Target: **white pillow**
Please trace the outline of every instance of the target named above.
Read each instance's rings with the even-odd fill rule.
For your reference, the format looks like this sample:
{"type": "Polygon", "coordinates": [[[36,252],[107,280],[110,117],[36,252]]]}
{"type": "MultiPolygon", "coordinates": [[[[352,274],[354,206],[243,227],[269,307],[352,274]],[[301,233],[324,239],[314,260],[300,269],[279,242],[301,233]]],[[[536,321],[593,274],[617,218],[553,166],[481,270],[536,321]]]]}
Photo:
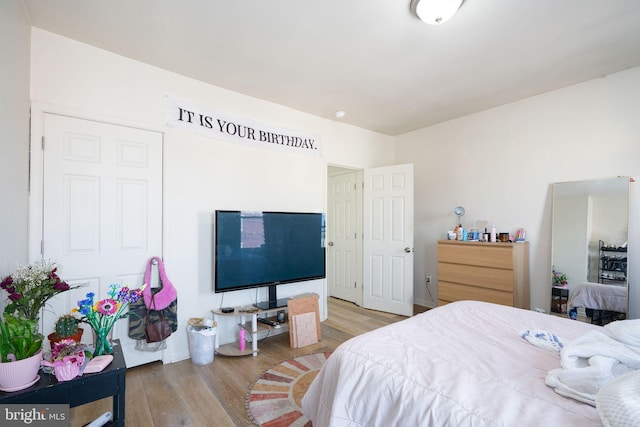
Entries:
{"type": "Polygon", "coordinates": [[[601,387],[596,396],[596,408],[605,427],[637,427],[639,423],[640,413],[640,370],[636,370],[622,375],[611,380],[601,387]]]}

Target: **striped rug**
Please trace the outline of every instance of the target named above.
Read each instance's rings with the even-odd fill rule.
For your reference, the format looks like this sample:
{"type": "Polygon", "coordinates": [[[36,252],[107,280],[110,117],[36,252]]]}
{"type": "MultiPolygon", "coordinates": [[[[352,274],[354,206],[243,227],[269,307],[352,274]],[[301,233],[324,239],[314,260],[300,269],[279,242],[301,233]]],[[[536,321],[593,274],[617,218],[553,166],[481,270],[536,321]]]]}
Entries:
{"type": "Polygon", "coordinates": [[[311,422],[303,415],[300,403],[309,386],[332,352],[316,353],[289,359],[263,372],[251,387],[247,395],[246,401],[249,417],[255,424],[264,427],[300,427],[311,426],[311,422]]]}

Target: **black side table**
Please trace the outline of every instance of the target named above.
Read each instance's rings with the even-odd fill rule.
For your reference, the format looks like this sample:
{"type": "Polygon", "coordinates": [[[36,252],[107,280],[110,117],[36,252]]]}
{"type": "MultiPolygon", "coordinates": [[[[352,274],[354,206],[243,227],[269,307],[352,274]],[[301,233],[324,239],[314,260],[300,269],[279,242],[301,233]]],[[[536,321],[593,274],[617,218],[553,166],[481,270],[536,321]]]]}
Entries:
{"type": "Polygon", "coordinates": [[[567,306],[569,294],[569,288],[552,287],[551,311],[558,313],[567,313],[567,306]]]}
{"type": "Polygon", "coordinates": [[[126,365],[119,340],[113,340],[113,360],[110,365],[101,372],[90,374],[85,374],[70,381],[58,382],[54,375],[40,372],[40,380],[32,386],[26,389],[9,393],[0,391],[0,404],[67,404],[74,407],[95,401],[109,396],[113,397],[113,425],[125,427],[125,398],[126,376],[126,365]]]}

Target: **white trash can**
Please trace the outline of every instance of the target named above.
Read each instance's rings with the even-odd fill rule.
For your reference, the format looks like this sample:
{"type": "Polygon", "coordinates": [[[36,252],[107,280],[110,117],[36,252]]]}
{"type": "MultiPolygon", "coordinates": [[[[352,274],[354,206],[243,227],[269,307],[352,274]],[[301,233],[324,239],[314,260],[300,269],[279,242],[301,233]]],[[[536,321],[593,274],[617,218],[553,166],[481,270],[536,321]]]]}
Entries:
{"type": "Polygon", "coordinates": [[[192,363],[198,365],[207,365],[213,362],[215,350],[215,342],[216,326],[194,325],[190,324],[187,328],[189,347],[192,363]]]}

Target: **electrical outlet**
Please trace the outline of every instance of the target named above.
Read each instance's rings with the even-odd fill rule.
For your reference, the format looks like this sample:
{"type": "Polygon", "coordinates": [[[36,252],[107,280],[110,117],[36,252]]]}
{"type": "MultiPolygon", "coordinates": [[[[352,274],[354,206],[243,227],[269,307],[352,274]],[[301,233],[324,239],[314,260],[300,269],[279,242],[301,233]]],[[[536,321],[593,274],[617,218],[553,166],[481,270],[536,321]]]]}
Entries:
{"type": "Polygon", "coordinates": [[[431,276],[429,274],[425,274],[425,284],[428,286],[431,282],[431,276]]]}

